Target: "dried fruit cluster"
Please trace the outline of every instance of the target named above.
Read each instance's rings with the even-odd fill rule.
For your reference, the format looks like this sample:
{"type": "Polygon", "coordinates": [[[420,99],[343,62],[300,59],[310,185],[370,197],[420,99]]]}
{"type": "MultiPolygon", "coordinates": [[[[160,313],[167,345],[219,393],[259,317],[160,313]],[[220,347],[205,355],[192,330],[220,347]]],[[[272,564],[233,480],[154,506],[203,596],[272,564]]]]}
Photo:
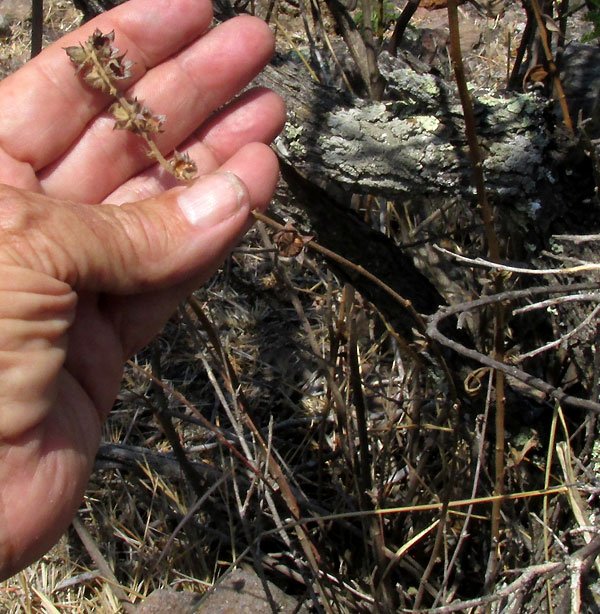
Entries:
{"type": "Polygon", "coordinates": [[[86,83],[93,87],[111,95],[115,100],[108,111],[116,118],[114,128],[127,130],[143,138],[149,149],[149,155],[179,180],[184,182],[192,180],[197,175],[197,167],[188,155],[174,151],[172,160],[166,160],[156,145],[152,135],[161,132],[166,120],[165,115],[156,115],[140,101],[127,99],[118,89],[116,85],[118,81],[126,80],[132,76],[131,70],[133,63],[124,59],[125,54],[119,55],[119,50],[114,45],[114,31],[104,34],[97,28],[86,42],[77,46],[66,47],[66,52],[86,83]]]}

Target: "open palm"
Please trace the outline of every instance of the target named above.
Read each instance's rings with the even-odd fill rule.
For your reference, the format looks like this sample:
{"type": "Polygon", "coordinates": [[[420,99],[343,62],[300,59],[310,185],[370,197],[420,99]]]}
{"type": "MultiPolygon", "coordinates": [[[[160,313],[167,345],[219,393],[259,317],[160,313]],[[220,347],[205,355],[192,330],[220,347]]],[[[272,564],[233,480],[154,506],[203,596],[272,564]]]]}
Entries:
{"type": "Polygon", "coordinates": [[[250,90],[226,106],[269,60],[273,44],[271,33],[261,21],[242,16],[208,31],[212,15],[209,0],[130,0],[59,41],[0,85],[0,437],[0,579],[11,575],[45,552],[65,530],[82,497],[98,444],[101,425],[118,391],[124,361],[156,333],[180,300],[213,272],[250,224],[250,209],[266,207],[277,180],[277,161],[267,145],[281,129],[285,114],[280,98],[265,90],[250,90]],[[157,135],[157,144],[166,153],[177,147],[195,159],[201,176],[192,187],[174,187],[171,178],[151,163],[138,136],[113,129],[106,96],[86,86],[76,74],[63,48],[86,40],[96,27],[104,32],[115,31],[115,45],[135,63],[132,77],[125,85],[128,97],[141,99],[154,113],[166,115],[165,133],[157,135]],[[195,214],[186,216],[183,202],[192,202],[195,214]]]}

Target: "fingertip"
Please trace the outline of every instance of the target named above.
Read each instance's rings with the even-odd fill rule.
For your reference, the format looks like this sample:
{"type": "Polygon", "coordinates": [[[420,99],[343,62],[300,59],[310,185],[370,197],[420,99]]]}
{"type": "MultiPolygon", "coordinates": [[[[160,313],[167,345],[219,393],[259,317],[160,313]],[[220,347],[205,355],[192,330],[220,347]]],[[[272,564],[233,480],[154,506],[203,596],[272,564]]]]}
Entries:
{"type": "Polygon", "coordinates": [[[250,198],[250,205],[252,209],[265,210],[268,206],[276,187],[279,176],[279,165],[277,157],[270,147],[263,143],[252,143],[243,147],[222,166],[220,170],[233,172],[247,187],[250,198]]]}
{"type": "Polygon", "coordinates": [[[229,21],[239,24],[242,24],[247,33],[259,37],[265,45],[265,48],[270,47],[272,56],[275,50],[275,35],[267,23],[263,20],[257,17],[249,15],[240,15],[229,21]]]}
{"type": "Polygon", "coordinates": [[[210,174],[200,178],[185,189],[177,193],[177,201],[180,209],[190,224],[200,229],[211,229],[238,213],[242,209],[247,209],[249,204],[249,195],[245,185],[232,171],[224,171],[210,174]]]}
{"type": "Polygon", "coordinates": [[[260,98],[264,108],[268,110],[271,118],[272,127],[272,132],[269,136],[266,142],[270,143],[282,130],[287,120],[287,110],[285,102],[281,96],[270,89],[261,87],[255,89],[257,98],[260,98]]]}
{"type": "Polygon", "coordinates": [[[268,144],[273,141],[283,128],[286,120],[286,110],[285,103],[279,95],[267,88],[260,87],[248,90],[224,107],[202,126],[196,136],[197,140],[210,149],[218,160],[222,162],[226,160],[242,147],[249,143],[260,142],[268,144]]]}

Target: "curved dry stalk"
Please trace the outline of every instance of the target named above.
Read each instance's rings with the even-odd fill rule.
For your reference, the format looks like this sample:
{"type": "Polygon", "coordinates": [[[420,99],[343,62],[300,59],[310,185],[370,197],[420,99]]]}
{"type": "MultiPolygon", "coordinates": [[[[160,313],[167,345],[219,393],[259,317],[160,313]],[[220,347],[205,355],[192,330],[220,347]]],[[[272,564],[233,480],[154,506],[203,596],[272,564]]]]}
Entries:
{"type": "MultiPolygon", "coordinates": [[[[310,237],[302,237],[292,228],[291,230],[295,233],[302,243],[302,248],[308,247],[318,252],[328,259],[359,274],[375,284],[395,300],[411,317],[417,330],[423,335],[427,335],[427,326],[424,318],[414,307],[411,301],[406,299],[400,295],[378,277],[360,265],[354,263],[335,252],[319,244],[310,237]]],[[[451,398],[457,403],[458,396],[454,379],[444,358],[436,345],[432,343],[432,350],[446,377],[449,386],[451,398]]],[[[253,216],[258,220],[281,232],[290,229],[280,224],[271,218],[257,211],[252,211],[253,216]]]]}
{"type": "MultiPolygon", "coordinates": [[[[459,262],[465,263],[475,267],[480,267],[492,270],[518,274],[541,275],[556,275],[573,274],[596,271],[600,271],[600,263],[588,263],[566,268],[540,269],[536,269],[521,267],[516,267],[504,264],[493,262],[480,257],[476,258],[471,258],[458,254],[435,244],[434,249],[439,252],[452,257],[459,262]]],[[[597,239],[596,234],[593,238],[597,239]]]]}
{"type": "Polygon", "coordinates": [[[518,380],[529,386],[542,392],[564,404],[584,410],[600,414],[600,403],[569,395],[560,388],[551,385],[545,381],[511,365],[487,356],[475,350],[466,347],[442,334],[438,329],[439,323],[446,318],[491,304],[508,302],[542,293],[554,293],[569,292],[579,289],[589,289],[591,284],[574,284],[570,286],[554,286],[530,288],[526,290],[507,291],[472,301],[458,304],[440,310],[428,318],[427,334],[442,345],[446,346],[460,354],[484,365],[497,370],[518,380]]]}
{"type": "MultiPolygon", "coordinates": [[[[596,292],[589,293],[573,294],[537,302],[520,308],[517,308],[512,311],[513,315],[518,315],[541,309],[547,309],[547,308],[562,304],[576,302],[596,302],[600,301],[600,293],[596,292]]],[[[568,286],[564,288],[568,290],[568,286]]]]}
{"type": "Polygon", "coordinates": [[[516,362],[521,362],[525,360],[536,356],[542,353],[558,347],[585,328],[594,320],[600,311],[600,305],[597,305],[589,315],[576,326],[566,333],[562,335],[557,339],[531,351],[521,354],[519,354],[512,359],[516,362]]]}
{"type": "MultiPolygon", "coordinates": [[[[469,151],[475,188],[490,259],[495,262],[500,262],[500,249],[494,226],[494,214],[487,197],[483,170],[483,158],[477,136],[475,116],[472,102],[468,88],[462,58],[458,17],[457,0],[448,0],[447,8],[450,36],[450,55],[465,120],[465,130],[469,151]]],[[[505,409],[504,386],[504,374],[501,369],[495,372],[496,384],[495,388],[496,394],[495,430],[496,434],[495,449],[495,490],[498,495],[504,492],[504,450],[505,446],[504,435],[505,409]]],[[[494,332],[493,345],[495,362],[503,363],[504,357],[505,319],[504,307],[500,302],[494,305],[494,332]]],[[[499,540],[500,524],[500,502],[494,504],[492,516],[492,544],[489,567],[486,576],[486,585],[489,589],[491,579],[496,575],[498,559],[494,554],[496,545],[499,540]]],[[[497,274],[493,279],[496,294],[503,291],[503,278],[497,274]]]]}

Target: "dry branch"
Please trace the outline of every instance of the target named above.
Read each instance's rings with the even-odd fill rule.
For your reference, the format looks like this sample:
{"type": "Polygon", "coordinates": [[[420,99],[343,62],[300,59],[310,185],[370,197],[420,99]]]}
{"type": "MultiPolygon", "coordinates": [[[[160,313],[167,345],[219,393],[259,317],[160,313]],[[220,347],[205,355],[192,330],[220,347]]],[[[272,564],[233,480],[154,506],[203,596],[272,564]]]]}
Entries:
{"type": "MultiPolygon", "coordinates": [[[[549,562],[531,566],[523,570],[520,576],[510,584],[498,590],[494,594],[466,601],[458,602],[438,608],[427,610],[430,614],[448,614],[452,612],[457,612],[503,600],[518,597],[520,593],[529,592],[532,585],[541,577],[551,575],[558,576],[565,571],[573,575],[577,574],[582,564],[587,570],[600,550],[600,538],[595,538],[592,542],[576,551],[563,562],[549,562]]],[[[570,596],[572,600],[576,599],[577,595],[573,592],[570,596]]],[[[579,594],[581,583],[576,588],[579,594]]],[[[570,609],[574,612],[580,610],[570,609]]]]}
{"type": "MultiPolygon", "coordinates": [[[[413,201],[427,198],[474,197],[470,182],[470,168],[460,101],[453,85],[431,74],[419,73],[402,60],[383,52],[379,60],[380,70],[387,80],[386,101],[370,101],[352,97],[337,89],[313,82],[300,61],[290,54],[277,59],[259,78],[258,82],[275,90],[285,99],[289,110],[288,122],[283,134],[276,142],[280,156],[304,176],[320,184],[325,179],[341,185],[350,192],[409,198],[413,201]]],[[[558,172],[564,159],[553,145],[551,127],[544,118],[545,102],[533,94],[504,96],[487,92],[475,92],[475,114],[484,157],[483,167],[490,196],[496,202],[518,199],[522,205],[543,199],[553,175],[558,172]]],[[[556,185],[552,194],[556,201],[556,185]]]]}
{"type": "Polygon", "coordinates": [[[486,305],[508,302],[520,298],[533,296],[542,293],[564,293],[577,289],[589,289],[589,284],[574,284],[569,286],[554,286],[530,288],[523,290],[508,291],[476,300],[440,309],[437,313],[430,317],[427,332],[431,338],[465,357],[489,367],[500,371],[532,388],[537,389],[560,403],[595,413],[600,413],[600,404],[594,401],[576,397],[569,395],[559,388],[512,365],[495,360],[448,338],[439,331],[438,327],[445,318],[480,308],[486,305]]]}

